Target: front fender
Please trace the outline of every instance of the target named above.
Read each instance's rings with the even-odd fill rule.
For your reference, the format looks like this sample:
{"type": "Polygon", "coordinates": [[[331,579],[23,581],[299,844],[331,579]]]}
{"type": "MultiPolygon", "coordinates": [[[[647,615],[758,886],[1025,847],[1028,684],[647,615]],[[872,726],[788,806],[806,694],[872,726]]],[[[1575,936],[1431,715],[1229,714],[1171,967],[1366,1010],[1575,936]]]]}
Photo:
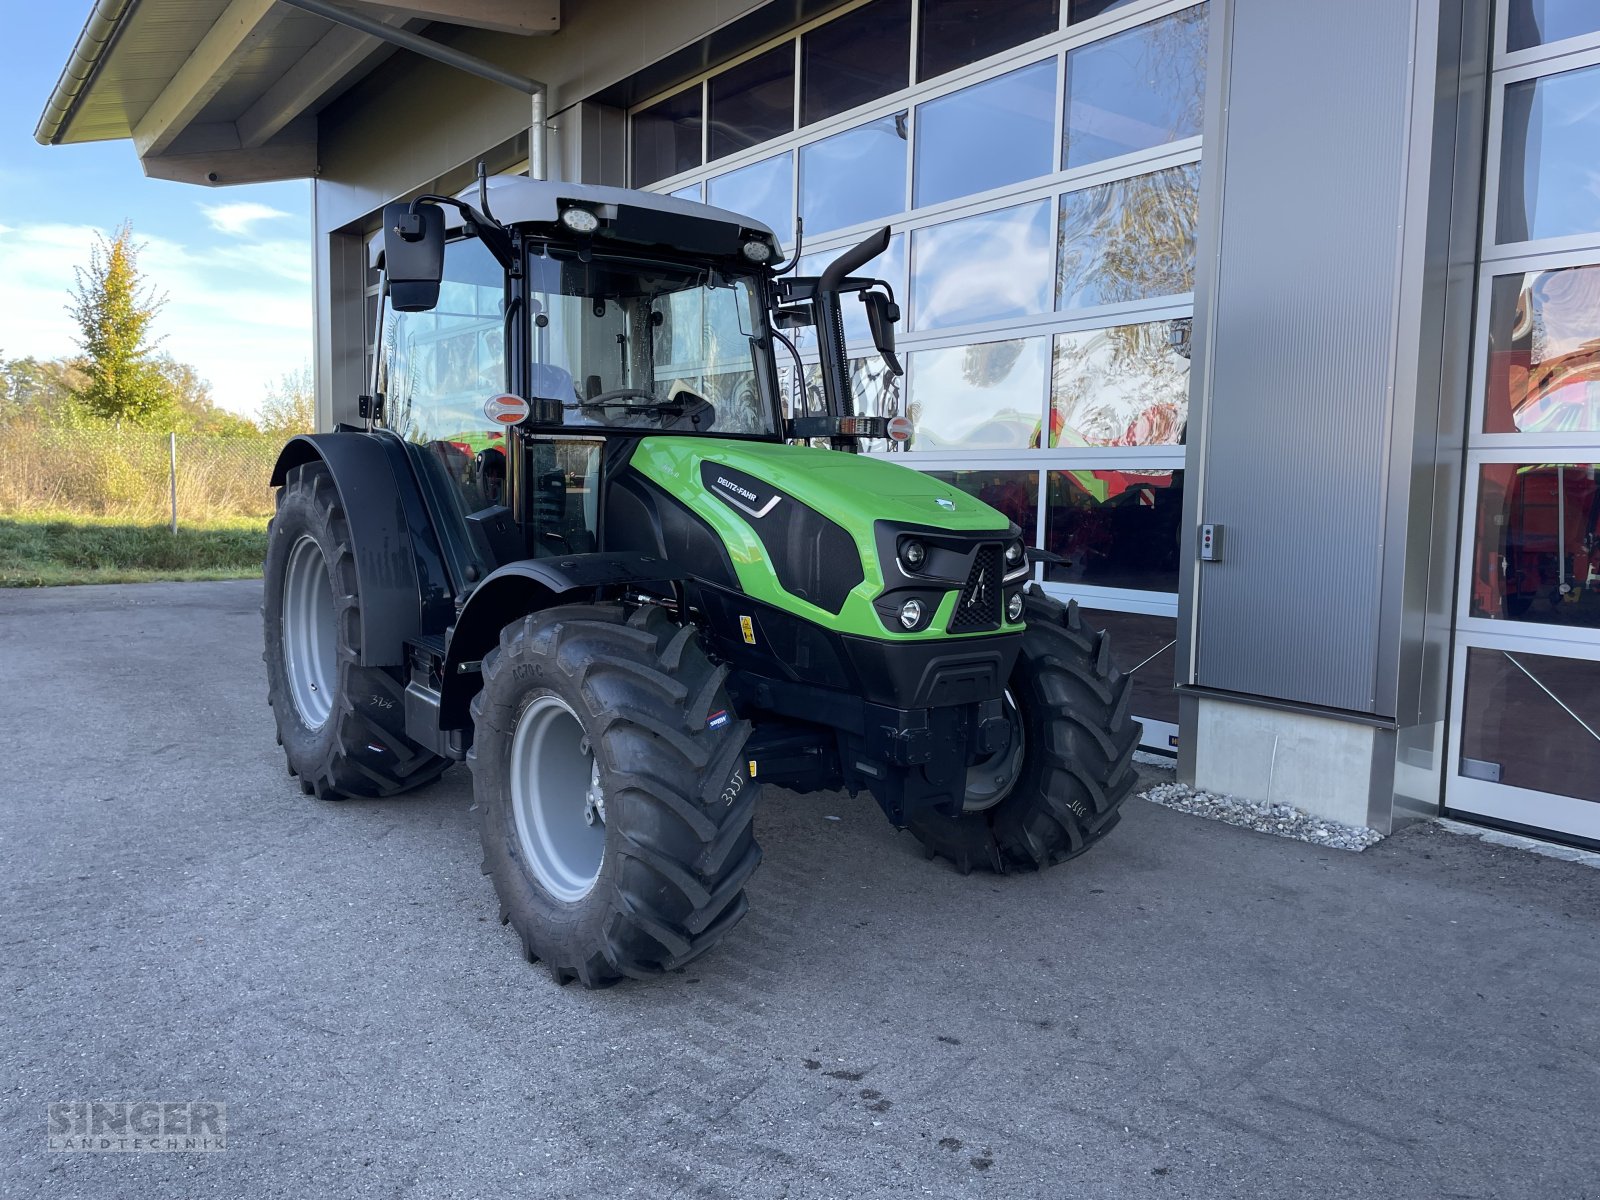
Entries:
{"type": "Polygon", "coordinates": [[[424,633],[443,633],[454,609],[432,526],[400,440],[392,435],[351,431],[296,436],[281,451],[271,475],[271,486],[282,486],[291,469],[317,460],[327,464],[349,527],[360,599],[360,662],[362,666],[402,666],[406,661],[405,641],[424,633]]]}
{"type": "Polygon", "coordinates": [[[473,590],[449,638],[440,697],[440,729],[463,729],[470,723],[470,701],[482,683],[475,665],[498,643],[501,629],[517,619],[552,605],[598,599],[610,590],[648,583],[673,583],[683,578],[664,559],[637,552],[580,554],[513,561],[490,574],[473,590]]]}

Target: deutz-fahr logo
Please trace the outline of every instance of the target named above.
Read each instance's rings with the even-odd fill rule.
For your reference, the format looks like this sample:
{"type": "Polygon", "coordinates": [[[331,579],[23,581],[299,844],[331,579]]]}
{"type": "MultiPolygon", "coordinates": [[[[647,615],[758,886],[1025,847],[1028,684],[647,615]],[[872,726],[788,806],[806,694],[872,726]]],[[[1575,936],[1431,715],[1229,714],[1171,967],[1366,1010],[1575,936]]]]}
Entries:
{"type": "Polygon", "coordinates": [[[718,476],[716,481],[719,486],[730,490],[748,502],[755,502],[758,498],[757,494],[749,489],[742,486],[723,476],[718,476]]]}

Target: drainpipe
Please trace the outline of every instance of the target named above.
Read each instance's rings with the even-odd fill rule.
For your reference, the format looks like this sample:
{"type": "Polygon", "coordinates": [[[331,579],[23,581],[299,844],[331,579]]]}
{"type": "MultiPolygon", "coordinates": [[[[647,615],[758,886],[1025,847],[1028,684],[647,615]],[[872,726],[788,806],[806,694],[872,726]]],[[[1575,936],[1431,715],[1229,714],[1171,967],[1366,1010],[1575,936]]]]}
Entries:
{"type": "Polygon", "coordinates": [[[431,39],[381,22],[324,0],[280,0],[285,4],[371,36],[472,75],[520,91],[530,97],[530,133],[529,142],[530,176],[537,179],[547,179],[547,87],[541,82],[505,69],[480,57],[460,51],[431,39]]]}

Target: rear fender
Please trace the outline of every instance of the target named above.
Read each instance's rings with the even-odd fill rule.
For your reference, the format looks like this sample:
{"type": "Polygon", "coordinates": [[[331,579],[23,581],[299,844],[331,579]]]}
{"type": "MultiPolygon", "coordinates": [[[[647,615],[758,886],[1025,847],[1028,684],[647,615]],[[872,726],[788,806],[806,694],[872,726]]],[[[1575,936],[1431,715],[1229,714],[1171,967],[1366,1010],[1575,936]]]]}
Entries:
{"type": "Polygon", "coordinates": [[[498,643],[502,628],[514,621],[551,605],[595,600],[633,585],[673,583],[682,578],[662,558],[635,552],[582,554],[515,561],[496,570],[474,589],[450,636],[441,688],[439,726],[445,730],[466,728],[470,722],[470,701],[482,685],[479,662],[498,643]]]}
{"type": "Polygon", "coordinates": [[[327,464],[349,526],[360,597],[360,666],[399,667],[406,662],[406,640],[427,633],[444,633],[454,609],[451,593],[434,531],[402,445],[394,435],[351,431],[297,436],[282,449],[271,475],[271,486],[282,487],[291,469],[317,460],[327,464]]]}

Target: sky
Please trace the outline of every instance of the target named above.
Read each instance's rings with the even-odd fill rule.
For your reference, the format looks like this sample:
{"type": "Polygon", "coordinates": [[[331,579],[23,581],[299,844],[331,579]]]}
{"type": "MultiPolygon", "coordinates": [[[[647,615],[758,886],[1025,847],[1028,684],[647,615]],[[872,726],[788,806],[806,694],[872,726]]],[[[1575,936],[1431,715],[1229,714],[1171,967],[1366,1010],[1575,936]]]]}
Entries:
{"type": "Polygon", "coordinates": [[[76,266],[86,265],[95,231],[108,233],[127,220],[144,247],[139,267],[167,301],[154,324],[161,350],[197,368],[221,406],[246,415],[254,414],[269,385],[311,361],[312,303],[309,219],[310,184],[302,181],[214,189],[145,178],[130,141],[40,147],[32,133],[94,0],[54,0],[48,4],[0,3],[8,31],[0,41],[0,358],[55,358],[73,353],[76,328],[67,311],[76,266]]]}

